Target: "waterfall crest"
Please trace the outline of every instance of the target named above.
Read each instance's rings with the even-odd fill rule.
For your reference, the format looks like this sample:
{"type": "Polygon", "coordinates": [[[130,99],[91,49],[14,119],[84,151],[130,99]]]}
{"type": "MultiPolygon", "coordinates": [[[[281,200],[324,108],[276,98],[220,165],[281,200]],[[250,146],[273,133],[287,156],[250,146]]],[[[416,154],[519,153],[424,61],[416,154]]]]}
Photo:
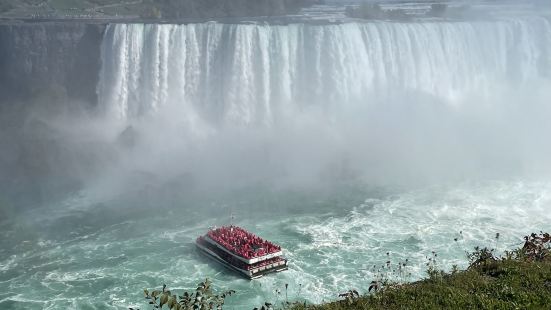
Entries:
{"type": "Polygon", "coordinates": [[[522,85],[532,79],[551,76],[551,25],[545,18],[529,18],[483,22],[434,22],[400,23],[383,22],[324,25],[295,24],[287,25],[237,25],[214,23],[175,25],[118,24],[108,26],[102,46],[102,66],[98,87],[100,105],[112,116],[123,119],[130,119],[151,113],[166,105],[179,105],[187,115],[194,115],[215,123],[224,122],[243,124],[269,124],[289,110],[314,105],[331,107],[352,104],[369,104],[373,96],[386,96],[397,90],[418,92],[453,102],[468,93],[489,94],[497,84],[522,85]]]}

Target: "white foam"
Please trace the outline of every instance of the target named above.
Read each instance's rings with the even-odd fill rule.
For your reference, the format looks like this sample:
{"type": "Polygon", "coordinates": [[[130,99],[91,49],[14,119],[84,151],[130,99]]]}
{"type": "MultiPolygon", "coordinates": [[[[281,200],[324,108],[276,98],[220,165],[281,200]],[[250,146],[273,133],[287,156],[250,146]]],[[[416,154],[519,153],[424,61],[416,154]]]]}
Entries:
{"type": "Polygon", "coordinates": [[[296,24],[284,26],[256,25],[233,25],[212,23],[183,25],[110,25],[106,31],[102,49],[102,67],[98,89],[100,103],[109,115],[126,120],[153,113],[166,106],[178,107],[171,110],[180,121],[189,123],[190,130],[199,130],[203,123],[267,124],[296,113],[309,106],[325,108],[355,104],[361,105],[400,90],[428,94],[454,103],[474,93],[482,97],[492,94],[503,84],[517,87],[539,77],[549,75],[550,60],[544,53],[551,48],[551,27],[548,19],[537,17],[526,17],[487,22],[347,23],[335,25],[316,25],[296,24]]]}

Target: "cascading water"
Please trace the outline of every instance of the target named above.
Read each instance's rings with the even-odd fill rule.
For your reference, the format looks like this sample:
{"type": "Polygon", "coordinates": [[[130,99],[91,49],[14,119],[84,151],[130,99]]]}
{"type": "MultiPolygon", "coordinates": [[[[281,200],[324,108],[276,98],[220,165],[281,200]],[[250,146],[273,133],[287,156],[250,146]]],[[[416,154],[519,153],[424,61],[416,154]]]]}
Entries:
{"type": "MultiPolygon", "coordinates": [[[[350,23],[319,25],[314,24],[264,25],[211,23],[182,25],[119,24],[107,26],[102,47],[102,65],[98,87],[99,106],[108,117],[132,124],[145,118],[146,135],[152,136],[139,153],[137,166],[142,170],[159,171],[158,162],[148,163],[142,158],[158,158],[168,144],[156,145],[160,134],[174,146],[189,144],[176,152],[173,147],[166,156],[176,159],[173,165],[197,178],[210,178],[201,183],[234,183],[236,179],[271,179],[275,176],[295,180],[302,178],[319,179],[324,173],[331,179],[337,178],[330,169],[352,170],[369,178],[394,182],[412,179],[416,182],[438,175],[463,177],[484,170],[523,170],[531,159],[520,153],[525,136],[512,133],[503,138],[510,122],[536,132],[544,128],[531,129],[516,117],[520,103],[509,100],[511,90],[528,88],[533,93],[536,84],[551,78],[551,24],[547,18],[534,16],[490,21],[432,22],[403,23],[393,22],[350,23]],[[193,137],[212,137],[199,144],[193,137]],[[156,117],[163,125],[150,125],[156,117]],[[487,140],[496,141],[489,148],[487,140]]],[[[539,169],[542,160],[538,159],[534,169],[539,169]]],[[[546,113],[532,112],[541,118],[546,113]]]]}
{"type": "Polygon", "coordinates": [[[316,302],[333,299],[343,290],[358,288],[362,294],[377,272],[372,268],[391,259],[393,264],[409,259],[403,275],[407,281],[424,277],[425,255],[437,251],[440,267],[465,266],[465,249],[495,244],[495,232],[501,233],[499,252],[517,246],[523,234],[549,229],[551,196],[549,176],[532,173],[550,165],[551,146],[545,133],[550,132],[551,25],[548,18],[532,16],[485,21],[444,21],[269,25],[204,23],[183,25],[108,24],[101,47],[102,64],[97,87],[99,114],[65,123],[57,118],[54,126],[39,125],[36,131],[57,136],[54,156],[77,150],[70,163],[62,157],[63,168],[94,167],[75,171],[84,178],[84,187],[61,202],[14,216],[1,228],[0,259],[0,309],[107,309],[148,308],[140,292],[166,283],[175,292],[194,288],[198,280],[209,277],[218,289],[236,289],[238,294],[227,299],[225,307],[245,310],[283,297],[273,293],[289,285],[289,299],[316,302]],[[227,224],[231,211],[236,215],[236,223],[283,246],[291,270],[250,283],[203,259],[194,251],[193,240],[210,226],[227,224]],[[482,176],[480,170],[502,173],[482,176]],[[423,175],[430,185],[420,181],[423,175]]]}
{"type": "Polygon", "coordinates": [[[207,119],[248,124],[272,122],[289,109],[310,105],[343,105],[356,103],[367,104],[374,98],[405,90],[422,93],[454,102],[469,94],[489,95],[499,85],[518,86],[540,77],[549,77],[551,73],[551,27],[549,21],[543,18],[522,19],[490,22],[364,23],[349,23],[334,25],[234,25],[213,23],[182,25],[112,25],[108,27],[102,49],[103,64],[98,89],[101,105],[116,117],[126,119],[146,114],[168,104],[186,105],[185,114],[198,114],[207,119]]]}

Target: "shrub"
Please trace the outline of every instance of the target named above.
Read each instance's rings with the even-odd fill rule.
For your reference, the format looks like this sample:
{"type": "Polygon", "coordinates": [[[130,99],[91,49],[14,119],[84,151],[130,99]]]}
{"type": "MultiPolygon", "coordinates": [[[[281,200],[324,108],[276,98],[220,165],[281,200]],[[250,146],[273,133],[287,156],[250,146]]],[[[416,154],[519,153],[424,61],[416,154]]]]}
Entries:
{"type": "Polygon", "coordinates": [[[540,234],[531,233],[533,234],[524,237],[525,242],[520,252],[521,258],[531,261],[551,261],[551,234],[547,233],[540,232],[540,234]]]}
{"type": "MultiPolygon", "coordinates": [[[[172,294],[164,284],[162,290],[156,290],[149,292],[146,288],[144,291],[145,298],[147,299],[154,309],[161,309],[165,306],[169,309],[180,310],[213,309],[222,309],[226,297],[235,293],[235,290],[229,290],[216,295],[212,289],[212,283],[207,279],[203,282],[199,283],[195,292],[185,292],[181,295],[172,294]]],[[[129,308],[129,310],[138,310],[140,309],[129,308]]]]}

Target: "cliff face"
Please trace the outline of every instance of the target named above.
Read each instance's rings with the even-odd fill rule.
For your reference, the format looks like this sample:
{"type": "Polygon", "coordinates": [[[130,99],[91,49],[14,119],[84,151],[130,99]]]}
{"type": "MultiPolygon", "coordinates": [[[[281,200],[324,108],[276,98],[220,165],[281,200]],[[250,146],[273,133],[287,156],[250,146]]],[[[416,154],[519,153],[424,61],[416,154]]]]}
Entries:
{"type": "MultiPolygon", "coordinates": [[[[101,62],[100,57],[100,49],[105,25],[76,23],[52,23],[40,23],[4,25],[0,24],[0,103],[7,100],[24,101],[38,93],[58,89],[65,93],[69,99],[75,99],[93,104],[97,102],[96,89],[101,62]]],[[[145,1],[128,14],[139,15],[148,12],[147,8],[155,8],[156,12],[166,18],[203,18],[283,15],[297,12],[302,8],[318,1],[316,0],[165,0],[155,1],[145,1]]],[[[92,1],[98,5],[117,5],[116,1],[92,1]]],[[[19,6],[26,7],[27,2],[21,2],[19,6]]],[[[27,12],[33,12],[28,8],[27,12]]]]}
{"type": "MultiPolygon", "coordinates": [[[[58,129],[68,111],[92,108],[96,103],[96,87],[101,65],[100,49],[105,26],[74,23],[44,23],[34,24],[0,25],[0,151],[0,200],[12,201],[16,205],[31,205],[46,201],[64,190],[78,188],[81,179],[80,174],[88,174],[90,170],[83,164],[82,159],[90,156],[95,157],[102,147],[83,145],[71,138],[70,132],[58,129]]],[[[83,125],[80,124],[70,131],[76,132],[83,125]]]]}
{"type": "Polygon", "coordinates": [[[0,100],[24,100],[38,92],[54,87],[64,90],[69,98],[81,100],[91,103],[96,101],[95,87],[97,82],[100,65],[100,49],[104,26],[73,23],[60,24],[52,23],[38,24],[0,25],[0,100]]]}

